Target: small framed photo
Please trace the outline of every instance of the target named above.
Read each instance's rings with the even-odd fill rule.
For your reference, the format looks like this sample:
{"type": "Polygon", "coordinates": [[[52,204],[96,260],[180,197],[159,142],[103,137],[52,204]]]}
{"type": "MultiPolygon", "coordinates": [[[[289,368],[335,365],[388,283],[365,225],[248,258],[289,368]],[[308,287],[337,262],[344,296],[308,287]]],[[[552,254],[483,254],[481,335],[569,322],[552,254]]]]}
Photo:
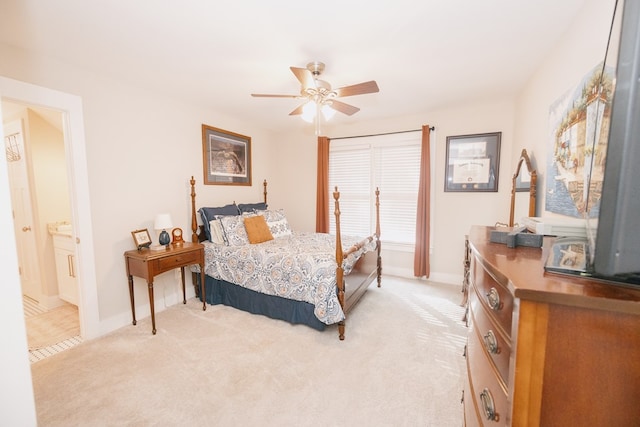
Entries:
{"type": "Polygon", "coordinates": [[[149,247],[152,243],[150,235],[147,229],[136,230],[131,232],[134,242],[135,246],[139,249],[149,247]]]}
{"type": "Polygon", "coordinates": [[[202,124],[202,131],[204,184],[211,185],[236,185],[251,186],[251,138],[246,136],[227,131],[202,124]]]}
{"type": "Polygon", "coordinates": [[[448,136],[446,143],[445,192],[498,192],[498,187],[501,132],[455,136],[448,136]]]}

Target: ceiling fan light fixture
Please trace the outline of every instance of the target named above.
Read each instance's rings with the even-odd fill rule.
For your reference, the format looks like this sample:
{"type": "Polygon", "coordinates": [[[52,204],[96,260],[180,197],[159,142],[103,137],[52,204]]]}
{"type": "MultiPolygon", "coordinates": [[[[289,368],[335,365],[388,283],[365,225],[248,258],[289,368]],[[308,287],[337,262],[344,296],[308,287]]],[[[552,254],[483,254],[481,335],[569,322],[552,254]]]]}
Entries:
{"type": "Polygon", "coordinates": [[[307,68],[289,67],[301,85],[299,95],[259,94],[250,94],[255,97],[290,98],[307,100],[288,114],[292,116],[299,115],[308,123],[316,122],[316,132],[319,132],[319,124],[321,119],[328,120],[332,118],[336,111],[349,116],[357,113],[360,109],[354,106],[338,100],[339,98],[380,92],[377,83],[373,80],[357,84],[340,87],[334,90],[328,82],[319,78],[325,68],[325,63],[315,61],[307,64],[307,68]]]}
{"type": "Polygon", "coordinates": [[[327,104],[323,104],[321,108],[322,113],[326,121],[330,120],[335,114],[337,112],[331,106],[327,104]]]}
{"type": "Polygon", "coordinates": [[[316,103],[312,100],[310,100],[303,106],[302,110],[302,114],[301,116],[303,120],[309,123],[313,123],[314,119],[315,120],[317,109],[316,103]]]}

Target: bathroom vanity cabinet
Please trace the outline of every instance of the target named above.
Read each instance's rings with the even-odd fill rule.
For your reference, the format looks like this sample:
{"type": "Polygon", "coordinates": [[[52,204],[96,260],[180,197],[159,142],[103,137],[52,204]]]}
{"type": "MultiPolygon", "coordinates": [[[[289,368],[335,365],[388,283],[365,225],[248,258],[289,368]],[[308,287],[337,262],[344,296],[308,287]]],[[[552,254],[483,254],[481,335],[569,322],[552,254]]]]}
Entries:
{"type": "Polygon", "coordinates": [[[59,294],[59,298],[74,305],[78,305],[78,286],[76,262],[76,246],[74,237],[70,234],[62,233],[55,233],[53,236],[53,242],[59,294]]]}

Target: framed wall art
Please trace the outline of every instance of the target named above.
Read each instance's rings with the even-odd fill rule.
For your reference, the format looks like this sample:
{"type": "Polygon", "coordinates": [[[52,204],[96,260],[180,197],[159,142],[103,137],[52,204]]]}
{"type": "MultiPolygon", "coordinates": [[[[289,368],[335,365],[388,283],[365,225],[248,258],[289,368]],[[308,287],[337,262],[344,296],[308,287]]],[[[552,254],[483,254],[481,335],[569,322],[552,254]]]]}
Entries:
{"type": "Polygon", "coordinates": [[[448,136],[446,141],[445,192],[498,192],[498,186],[501,132],[455,136],[448,136]]]}
{"type": "Polygon", "coordinates": [[[204,184],[211,185],[240,185],[251,186],[251,138],[246,136],[202,124],[203,163],[204,184]]]}

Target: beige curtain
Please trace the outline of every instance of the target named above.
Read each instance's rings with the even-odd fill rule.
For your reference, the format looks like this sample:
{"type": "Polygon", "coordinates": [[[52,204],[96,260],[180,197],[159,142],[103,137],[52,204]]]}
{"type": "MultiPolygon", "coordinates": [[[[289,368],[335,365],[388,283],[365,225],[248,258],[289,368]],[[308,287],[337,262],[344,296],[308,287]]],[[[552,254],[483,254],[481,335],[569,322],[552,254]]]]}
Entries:
{"type": "Polygon", "coordinates": [[[416,223],[416,236],[414,256],[414,276],[419,277],[429,277],[430,273],[429,254],[430,231],[429,227],[430,221],[430,126],[425,124],[422,128],[422,138],[420,168],[420,178],[418,194],[417,214],[416,223]]]}
{"type": "Polygon", "coordinates": [[[321,233],[328,233],[330,228],[329,221],[329,202],[328,197],[329,191],[329,175],[329,137],[319,136],[318,141],[317,172],[317,184],[316,207],[316,232],[321,233]]]}

